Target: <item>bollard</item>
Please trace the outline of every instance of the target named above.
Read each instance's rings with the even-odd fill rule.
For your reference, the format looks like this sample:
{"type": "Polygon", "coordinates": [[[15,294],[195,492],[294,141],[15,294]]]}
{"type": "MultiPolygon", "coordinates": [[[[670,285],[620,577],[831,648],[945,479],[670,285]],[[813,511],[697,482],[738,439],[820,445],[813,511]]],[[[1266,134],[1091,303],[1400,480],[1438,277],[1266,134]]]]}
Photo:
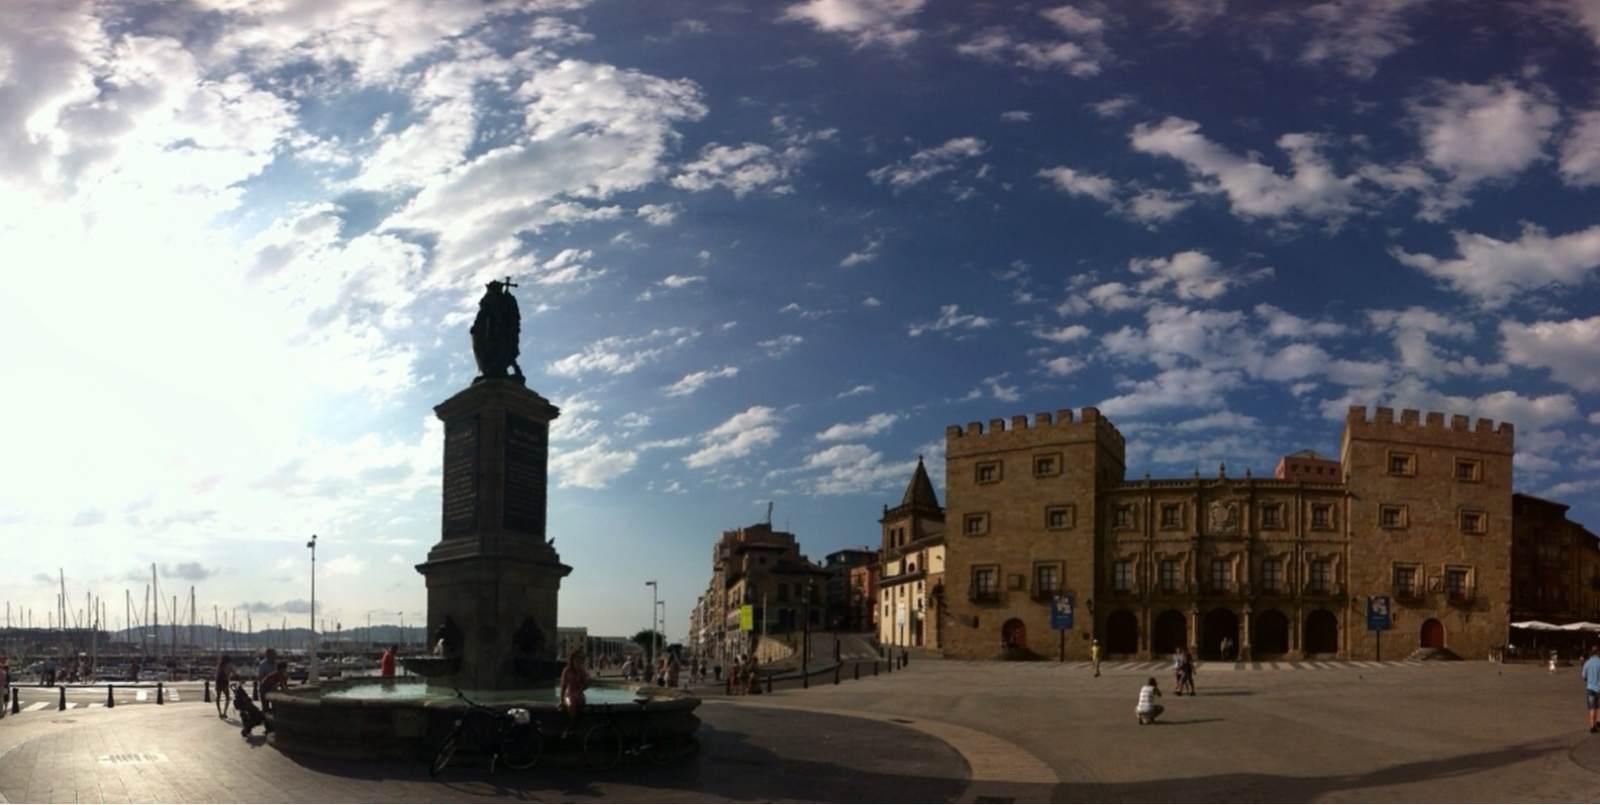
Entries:
{"type": "Polygon", "coordinates": [[[255,701],[260,701],[259,684],[259,680],[252,680],[252,690],[251,699],[255,701]]]}
{"type": "Polygon", "coordinates": [[[854,675],[854,680],[859,681],[860,677],[860,662],[855,662],[857,663],[853,663],[854,675]]]}
{"type": "Polygon", "coordinates": [[[15,714],[19,713],[20,701],[20,690],[17,688],[13,688],[11,692],[11,713],[15,714]]]}
{"type": "Polygon", "coordinates": [[[158,682],[157,689],[157,699],[156,703],[159,705],[164,705],[163,687],[162,683],[158,682]]]}
{"type": "Polygon", "coordinates": [[[733,696],[733,680],[731,675],[725,679],[726,685],[726,695],[733,696]]]}
{"type": "Polygon", "coordinates": [[[809,670],[803,666],[801,667],[802,689],[809,689],[809,670]]]}
{"type": "Polygon", "coordinates": [[[769,673],[766,678],[766,691],[769,695],[773,692],[773,676],[775,675],[769,673]]]}
{"type": "MultiPolygon", "coordinates": [[[[206,680],[204,684],[204,692],[203,703],[211,703],[212,700],[211,695],[210,680],[206,680]]],[[[222,694],[219,690],[219,696],[222,694]]]]}
{"type": "Polygon", "coordinates": [[[59,689],[59,695],[58,710],[62,711],[66,711],[66,704],[65,689],[63,685],[57,689],[59,689]]]}
{"type": "Polygon", "coordinates": [[[108,684],[107,687],[107,695],[106,708],[114,708],[115,704],[114,695],[114,690],[112,685],[108,684]]]}
{"type": "Polygon", "coordinates": [[[834,684],[837,685],[841,683],[841,679],[842,667],[841,665],[836,664],[835,669],[835,675],[834,684]]]}
{"type": "Polygon", "coordinates": [[[875,660],[874,665],[873,674],[875,677],[879,675],[879,665],[877,660],[875,660]]]}
{"type": "Polygon", "coordinates": [[[909,653],[906,651],[902,651],[902,657],[901,666],[902,668],[906,667],[909,663],[909,653]]]}

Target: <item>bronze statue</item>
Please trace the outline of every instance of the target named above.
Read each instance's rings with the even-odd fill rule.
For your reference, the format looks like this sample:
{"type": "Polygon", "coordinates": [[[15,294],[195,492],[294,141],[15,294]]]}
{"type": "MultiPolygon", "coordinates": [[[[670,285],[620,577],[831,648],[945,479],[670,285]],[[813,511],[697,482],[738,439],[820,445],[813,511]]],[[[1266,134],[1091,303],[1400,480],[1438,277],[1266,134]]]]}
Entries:
{"type": "Polygon", "coordinates": [[[508,289],[518,287],[507,278],[503,281],[497,280],[487,283],[487,291],[480,300],[478,313],[471,328],[473,351],[480,374],[473,382],[510,377],[522,381],[523,374],[518,364],[520,329],[520,313],[515,299],[508,289]]]}

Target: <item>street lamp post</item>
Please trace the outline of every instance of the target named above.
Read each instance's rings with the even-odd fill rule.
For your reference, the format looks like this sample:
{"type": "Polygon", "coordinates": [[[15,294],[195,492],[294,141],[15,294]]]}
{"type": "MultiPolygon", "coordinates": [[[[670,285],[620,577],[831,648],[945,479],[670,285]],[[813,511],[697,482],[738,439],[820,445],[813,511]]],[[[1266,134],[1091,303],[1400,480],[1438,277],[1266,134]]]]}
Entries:
{"type": "Polygon", "coordinates": [[[310,624],[311,629],[310,642],[310,658],[308,668],[309,683],[315,685],[320,681],[317,641],[315,598],[315,562],[317,535],[313,534],[307,545],[311,552],[311,591],[310,624]]]}
{"type": "Polygon", "coordinates": [[[651,625],[650,630],[652,634],[648,638],[646,675],[653,673],[655,662],[655,647],[656,639],[654,634],[654,626],[656,619],[656,613],[659,606],[659,589],[657,580],[648,580],[645,585],[652,588],[652,614],[650,620],[651,625]]]}

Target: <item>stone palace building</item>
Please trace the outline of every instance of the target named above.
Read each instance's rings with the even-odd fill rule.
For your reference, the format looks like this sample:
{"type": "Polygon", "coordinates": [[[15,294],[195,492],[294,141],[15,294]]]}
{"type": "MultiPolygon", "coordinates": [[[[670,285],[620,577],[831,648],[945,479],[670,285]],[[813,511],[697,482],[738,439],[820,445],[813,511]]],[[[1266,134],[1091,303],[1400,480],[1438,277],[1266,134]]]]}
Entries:
{"type": "Polygon", "coordinates": [[[1086,659],[1092,637],[1111,655],[1150,659],[1184,647],[1214,658],[1226,636],[1240,659],[1324,657],[1399,659],[1422,647],[1445,648],[1463,657],[1482,658],[1507,638],[1511,575],[1513,425],[1433,413],[1352,407],[1346,418],[1338,462],[1318,456],[1288,455],[1273,478],[1230,477],[1224,467],[1213,477],[1128,479],[1124,437],[1097,409],[1065,410],[946,429],[947,506],[940,512],[922,478],[914,480],[901,507],[885,512],[881,628],[894,644],[936,645],[952,657],[991,658],[1003,653],[1086,659]],[[1393,627],[1380,635],[1367,629],[1368,596],[1390,597],[1393,627]],[[1075,624],[1063,637],[1051,629],[1051,601],[1069,593],[1075,602],[1075,624]]]}

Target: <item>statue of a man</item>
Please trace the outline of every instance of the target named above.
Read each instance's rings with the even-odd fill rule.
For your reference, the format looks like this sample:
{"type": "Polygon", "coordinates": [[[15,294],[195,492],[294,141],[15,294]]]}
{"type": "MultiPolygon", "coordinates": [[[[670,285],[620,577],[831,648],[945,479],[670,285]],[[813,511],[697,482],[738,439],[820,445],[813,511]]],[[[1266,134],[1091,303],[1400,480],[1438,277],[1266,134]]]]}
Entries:
{"type": "Polygon", "coordinates": [[[518,364],[520,329],[520,314],[515,299],[508,289],[515,286],[508,279],[504,282],[497,280],[488,283],[486,292],[479,302],[479,310],[471,329],[473,351],[480,374],[476,381],[506,377],[509,366],[511,376],[520,380],[524,377],[518,364]]]}

